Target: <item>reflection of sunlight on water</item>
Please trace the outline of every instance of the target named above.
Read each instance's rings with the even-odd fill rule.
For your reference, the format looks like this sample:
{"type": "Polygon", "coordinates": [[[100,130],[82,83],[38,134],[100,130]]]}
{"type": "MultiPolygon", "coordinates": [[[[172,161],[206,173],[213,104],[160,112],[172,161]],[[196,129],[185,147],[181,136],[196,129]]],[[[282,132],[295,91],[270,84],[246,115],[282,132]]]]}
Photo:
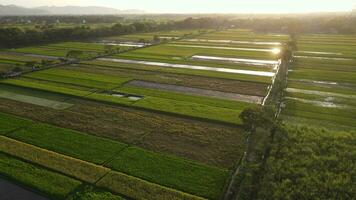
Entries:
{"type": "Polygon", "coordinates": [[[277,48],[273,48],[275,49],[272,49],[272,53],[275,54],[280,54],[281,53],[281,49],[277,48]]]}

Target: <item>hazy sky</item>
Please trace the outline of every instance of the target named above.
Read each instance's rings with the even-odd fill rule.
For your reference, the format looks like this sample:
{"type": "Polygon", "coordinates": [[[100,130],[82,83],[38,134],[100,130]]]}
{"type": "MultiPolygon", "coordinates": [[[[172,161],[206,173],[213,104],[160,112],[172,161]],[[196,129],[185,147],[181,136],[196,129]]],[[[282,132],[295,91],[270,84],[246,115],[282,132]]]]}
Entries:
{"type": "Polygon", "coordinates": [[[27,7],[45,6],[61,6],[68,5],[91,6],[93,5],[98,6],[112,7],[120,9],[141,9],[149,12],[172,13],[191,13],[195,12],[204,13],[248,13],[252,12],[257,13],[286,13],[326,11],[350,11],[356,3],[356,0],[0,0],[0,4],[14,4],[27,7]]]}

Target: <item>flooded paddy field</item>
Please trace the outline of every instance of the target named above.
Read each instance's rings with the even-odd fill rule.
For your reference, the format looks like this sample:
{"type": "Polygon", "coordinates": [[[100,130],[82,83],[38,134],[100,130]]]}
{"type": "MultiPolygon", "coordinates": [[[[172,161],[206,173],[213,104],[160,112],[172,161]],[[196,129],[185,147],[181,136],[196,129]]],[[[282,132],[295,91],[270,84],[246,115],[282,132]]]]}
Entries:
{"type": "Polygon", "coordinates": [[[354,129],[354,119],[356,107],[355,101],[356,95],[356,60],[353,53],[356,43],[356,38],[351,36],[346,37],[329,35],[321,35],[319,38],[314,35],[305,35],[300,38],[298,42],[298,50],[297,55],[288,76],[289,81],[285,100],[286,104],[283,114],[287,120],[299,123],[303,120],[305,124],[310,119],[314,121],[314,126],[324,126],[328,127],[328,124],[333,124],[332,129],[338,129],[338,124],[342,130],[349,129],[354,129]],[[308,43],[312,40],[312,44],[308,43]]]}
{"type": "MultiPolygon", "coordinates": [[[[257,34],[244,30],[203,31],[199,30],[186,30],[149,33],[103,38],[94,42],[69,42],[49,44],[8,50],[13,53],[0,54],[0,62],[4,65],[15,63],[24,63],[34,60],[39,61],[43,59],[54,60],[66,56],[69,51],[81,51],[89,55],[98,55],[104,53],[107,45],[112,45],[128,51],[99,59],[80,61],[79,63],[31,72],[16,78],[0,80],[0,128],[5,132],[0,135],[0,149],[21,159],[18,163],[18,170],[31,169],[35,171],[28,176],[43,175],[41,181],[63,186],[61,190],[41,186],[41,183],[29,183],[16,171],[0,170],[0,174],[8,173],[17,174],[16,181],[24,185],[34,185],[35,190],[57,199],[74,195],[90,194],[133,199],[140,195],[151,195],[164,194],[163,199],[219,199],[226,185],[229,174],[243,154],[245,146],[245,135],[238,116],[244,109],[259,106],[269,92],[279,65],[279,52],[274,48],[286,40],[285,36],[269,34],[257,34]],[[142,48],[146,44],[158,39],[165,42],[142,48]],[[127,189],[120,187],[128,185],[138,186],[127,189]],[[229,40],[229,47],[225,42],[212,40],[229,40]],[[181,39],[197,39],[183,41],[181,39]]],[[[327,99],[336,105],[348,103],[344,98],[327,99]]],[[[10,160],[14,158],[0,155],[0,160],[10,160]]],[[[321,99],[309,99],[316,102],[321,99]]]]}

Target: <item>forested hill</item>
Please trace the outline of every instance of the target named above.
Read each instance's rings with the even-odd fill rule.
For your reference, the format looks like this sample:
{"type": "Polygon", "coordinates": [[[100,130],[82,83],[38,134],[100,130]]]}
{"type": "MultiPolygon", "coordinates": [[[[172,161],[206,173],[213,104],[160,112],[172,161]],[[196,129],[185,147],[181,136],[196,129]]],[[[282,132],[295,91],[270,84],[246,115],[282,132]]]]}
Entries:
{"type": "Polygon", "coordinates": [[[62,7],[50,6],[52,7],[47,6],[34,8],[29,8],[21,7],[13,5],[0,5],[0,16],[13,16],[22,15],[20,16],[27,15],[104,15],[127,14],[141,14],[146,12],[139,10],[120,10],[112,8],[102,7],[90,6],[86,7],[72,6],[66,6],[62,7]]]}

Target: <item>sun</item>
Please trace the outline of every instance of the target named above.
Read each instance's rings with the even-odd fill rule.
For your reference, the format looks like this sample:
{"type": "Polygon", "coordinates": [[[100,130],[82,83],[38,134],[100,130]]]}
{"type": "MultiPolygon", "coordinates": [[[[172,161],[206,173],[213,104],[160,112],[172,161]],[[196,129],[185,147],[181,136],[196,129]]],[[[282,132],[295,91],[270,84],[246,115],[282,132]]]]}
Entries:
{"type": "Polygon", "coordinates": [[[275,54],[280,54],[281,53],[281,49],[277,48],[273,48],[275,49],[272,49],[272,53],[275,54]]]}

